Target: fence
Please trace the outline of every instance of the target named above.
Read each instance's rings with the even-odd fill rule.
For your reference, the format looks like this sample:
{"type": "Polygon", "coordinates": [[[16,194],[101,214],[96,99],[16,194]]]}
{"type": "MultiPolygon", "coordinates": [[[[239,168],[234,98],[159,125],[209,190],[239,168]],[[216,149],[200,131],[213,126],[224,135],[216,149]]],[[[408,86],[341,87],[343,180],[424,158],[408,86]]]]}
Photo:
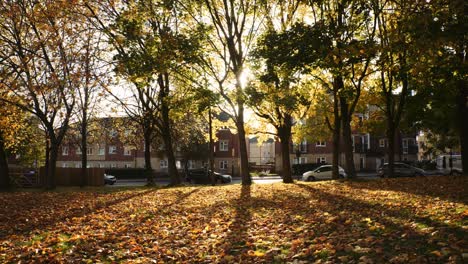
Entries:
{"type": "MultiPolygon", "coordinates": [[[[80,186],[82,179],[82,168],[56,168],[56,186],[80,186]]],[[[105,168],[87,168],[87,173],[86,186],[104,186],[104,178],[105,168]]],[[[44,167],[41,167],[39,175],[39,183],[44,186],[45,184],[45,179],[46,173],[44,167]]]]}
{"type": "Polygon", "coordinates": [[[34,170],[30,170],[22,168],[17,168],[13,167],[15,168],[9,168],[9,175],[11,182],[13,186],[26,188],[29,187],[37,187],[39,186],[39,182],[37,172],[36,174],[34,170]]]}

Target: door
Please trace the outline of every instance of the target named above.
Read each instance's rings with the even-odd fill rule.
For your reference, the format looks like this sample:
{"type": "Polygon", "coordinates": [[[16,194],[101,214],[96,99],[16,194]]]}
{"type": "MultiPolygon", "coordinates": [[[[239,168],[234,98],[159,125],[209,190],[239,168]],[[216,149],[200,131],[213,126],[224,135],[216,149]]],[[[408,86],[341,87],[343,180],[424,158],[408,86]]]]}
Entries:
{"type": "Polygon", "coordinates": [[[328,167],[324,167],[320,169],[320,173],[317,173],[317,178],[320,179],[331,179],[332,173],[331,166],[326,166],[328,167]]]}

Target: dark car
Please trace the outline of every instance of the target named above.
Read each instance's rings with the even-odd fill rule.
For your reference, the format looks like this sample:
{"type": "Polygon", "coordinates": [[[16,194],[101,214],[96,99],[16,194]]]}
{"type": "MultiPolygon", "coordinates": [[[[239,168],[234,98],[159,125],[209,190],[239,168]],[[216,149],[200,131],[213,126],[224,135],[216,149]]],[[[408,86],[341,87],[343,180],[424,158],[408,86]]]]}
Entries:
{"type": "Polygon", "coordinates": [[[106,174],[104,174],[104,184],[108,184],[111,185],[115,184],[116,180],[116,177],[112,175],[106,174]]]}
{"type": "MultiPolygon", "coordinates": [[[[192,169],[187,172],[186,180],[191,183],[202,184],[207,184],[211,183],[210,175],[209,174],[209,170],[203,169],[192,169]]],[[[215,179],[216,183],[220,184],[221,183],[229,183],[233,180],[232,179],[231,175],[223,174],[217,172],[213,172],[215,179]]]]}
{"type": "MultiPolygon", "coordinates": [[[[419,168],[414,167],[406,164],[405,163],[395,162],[394,165],[394,176],[399,177],[406,177],[423,176],[426,174],[424,170],[419,168]]],[[[380,177],[385,177],[385,175],[388,175],[388,163],[385,163],[384,165],[379,168],[377,172],[380,177]]]]}

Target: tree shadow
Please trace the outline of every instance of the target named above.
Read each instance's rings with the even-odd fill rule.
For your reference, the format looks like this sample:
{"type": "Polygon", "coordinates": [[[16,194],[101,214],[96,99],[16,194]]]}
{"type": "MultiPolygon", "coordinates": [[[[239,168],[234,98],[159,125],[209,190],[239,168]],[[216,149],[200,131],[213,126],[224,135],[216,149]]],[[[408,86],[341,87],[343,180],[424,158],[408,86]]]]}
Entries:
{"type": "Polygon", "coordinates": [[[248,235],[248,231],[249,225],[252,219],[252,215],[250,210],[252,206],[251,193],[251,185],[242,185],[240,194],[239,198],[233,201],[235,209],[235,216],[232,223],[229,227],[230,232],[227,235],[223,244],[223,249],[225,254],[230,255],[237,255],[241,254],[245,251],[249,241],[248,235]]]}
{"type": "Polygon", "coordinates": [[[355,182],[347,182],[353,188],[376,190],[383,190],[399,192],[405,192],[405,193],[423,196],[429,196],[455,202],[461,202],[466,203],[468,200],[468,178],[461,176],[422,176],[424,177],[410,178],[403,178],[381,179],[376,183],[375,181],[354,183],[355,182]]]}
{"type": "MultiPolygon", "coordinates": [[[[0,240],[10,235],[27,234],[34,230],[38,230],[45,231],[54,226],[58,223],[63,222],[69,219],[82,217],[86,215],[94,213],[98,211],[134,198],[146,195],[157,191],[159,189],[151,189],[146,191],[119,195],[119,198],[114,199],[107,201],[100,201],[92,200],[85,206],[81,206],[82,204],[75,202],[74,198],[79,198],[73,196],[65,201],[46,199],[42,199],[40,203],[37,201],[28,200],[19,205],[15,206],[14,215],[10,217],[18,218],[14,227],[11,226],[11,220],[6,216],[14,211],[5,210],[3,218],[0,218],[0,227],[3,226],[0,230],[0,240]],[[30,210],[39,208],[46,209],[52,213],[48,214],[41,213],[42,218],[38,219],[28,219],[28,215],[30,215],[30,210]],[[58,211],[65,211],[66,213],[62,215],[53,214],[58,211]],[[58,205],[52,207],[49,205],[58,205]],[[66,202],[74,204],[66,204],[66,202]]],[[[97,194],[94,192],[94,198],[97,198],[97,194]]],[[[45,195],[50,195],[46,193],[45,195]]]]}
{"type": "MultiPolygon", "coordinates": [[[[468,232],[462,228],[442,222],[434,220],[429,217],[414,215],[413,208],[406,206],[401,206],[396,209],[390,208],[381,204],[368,202],[337,194],[333,194],[318,188],[303,184],[295,184],[301,188],[320,198],[323,203],[328,204],[327,208],[331,208],[330,215],[341,216],[346,215],[347,219],[338,217],[338,219],[326,223],[330,225],[329,230],[333,232],[337,230],[344,236],[347,234],[356,234],[352,231],[353,225],[360,226],[369,227],[368,234],[360,234],[361,238],[355,236],[351,241],[358,241],[371,236],[379,237],[380,242],[375,245],[391,249],[390,253],[384,252],[379,253],[381,260],[387,261],[394,257],[395,252],[410,254],[416,254],[422,256],[432,250],[439,250],[441,247],[440,242],[449,245],[458,245],[466,248],[466,242],[462,242],[468,237],[468,232]],[[430,228],[431,232],[422,232],[422,228],[430,228]],[[349,224],[346,220],[350,220],[349,224]],[[431,234],[438,234],[434,236],[431,234]]],[[[347,243],[350,243],[349,238],[346,237],[347,243]]]]}

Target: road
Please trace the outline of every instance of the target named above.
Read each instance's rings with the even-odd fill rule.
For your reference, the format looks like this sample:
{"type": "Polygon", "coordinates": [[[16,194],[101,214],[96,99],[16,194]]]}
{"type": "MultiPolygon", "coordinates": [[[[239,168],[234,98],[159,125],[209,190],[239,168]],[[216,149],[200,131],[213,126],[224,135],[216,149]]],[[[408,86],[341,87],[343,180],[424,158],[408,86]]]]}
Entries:
{"type": "MultiPolygon", "coordinates": [[[[117,180],[116,184],[112,185],[105,185],[108,187],[117,187],[140,186],[145,186],[147,180],[143,179],[136,179],[134,180],[117,180]]],[[[253,182],[257,184],[269,184],[273,183],[282,182],[282,180],[280,176],[274,176],[270,177],[263,177],[265,178],[255,177],[253,178],[253,182]]],[[[375,173],[358,173],[358,178],[371,180],[379,178],[378,177],[376,173],[375,173]]],[[[155,184],[164,186],[169,184],[169,180],[168,179],[164,179],[162,180],[157,180],[155,184]]],[[[231,184],[240,184],[242,179],[238,178],[234,178],[231,184]]]]}

